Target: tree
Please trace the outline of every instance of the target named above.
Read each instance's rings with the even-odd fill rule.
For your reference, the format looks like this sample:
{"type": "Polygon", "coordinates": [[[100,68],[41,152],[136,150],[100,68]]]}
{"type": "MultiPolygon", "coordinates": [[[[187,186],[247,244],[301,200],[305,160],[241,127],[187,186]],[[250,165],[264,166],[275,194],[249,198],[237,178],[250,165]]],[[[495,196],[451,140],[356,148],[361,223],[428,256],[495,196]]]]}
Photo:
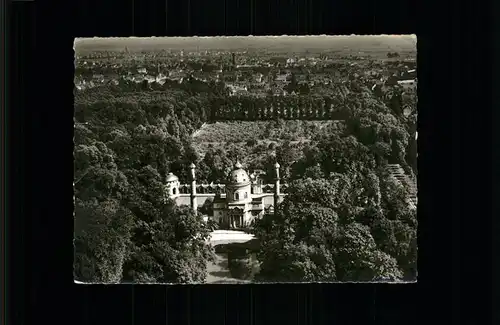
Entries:
{"type": "Polygon", "coordinates": [[[228,267],[233,278],[249,280],[253,279],[258,270],[258,262],[252,258],[252,254],[250,250],[245,247],[241,247],[236,244],[227,245],[228,251],[228,267]]]}
{"type": "Polygon", "coordinates": [[[309,95],[311,91],[309,84],[310,83],[302,83],[298,86],[299,94],[302,95],[309,95]]]}
{"type": "Polygon", "coordinates": [[[168,125],[168,130],[169,134],[176,138],[180,137],[180,133],[178,124],[177,120],[174,119],[170,119],[168,125]]]}
{"type": "Polygon", "coordinates": [[[208,180],[215,183],[223,183],[226,178],[228,170],[229,170],[233,167],[234,163],[227,157],[226,152],[220,149],[215,150],[211,150],[207,151],[203,160],[206,165],[212,167],[209,173],[208,180]]]}
{"type": "Polygon", "coordinates": [[[394,91],[392,95],[389,100],[388,106],[396,116],[402,116],[403,114],[403,103],[402,96],[400,91],[394,91]]]}
{"type": "Polygon", "coordinates": [[[275,214],[258,221],[256,225],[256,233],[261,242],[261,250],[258,255],[261,265],[261,271],[256,278],[261,281],[363,281],[386,279],[400,279],[402,274],[395,259],[379,250],[370,232],[370,228],[359,223],[345,212],[356,215],[356,210],[352,207],[355,203],[350,192],[349,177],[341,177],[336,180],[298,180],[291,183],[287,196],[275,214]]]}
{"type": "MultiPolygon", "coordinates": [[[[270,161],[269,167],[273,166],[277,160],[281,165],[280,172],[280,176],[284,179],[289,179],[291,175],[292,166],[295,162],[301,158],[302,153],[298,146],[294,145],[288,140],[282,143],[281,145],[276,148],[276,155],[274,163],[270,161]]],[[[273,168],[272,172],[274,175],[274,167],[273,168]]],[[[271,170],[268,171],[271,172],[271,170]]]]}
{"type": "Polygon", "coordinates": [[[343,226],[341,229],[338,243],[338,252],[336,256],[338,277],[345,281],[359,281],[388,280],[394,281],[399,280],[403,277],[402,272],[400,271],[396,260],[387,254],[378,250],[375,241],[370,233],[370,228],[358,223],[352,223],[343,226]]]}
{"type": "Polygon", "coordinates": [[[328,279],[336,280],[334,259],[329,249],[336,232],[338,216],[334,210],[333,196],[327,180],[314,180],[308,179],[303,182],[297,181],[292,182],[284,201],[274,215],[267,216],[256,223],[256,236],[260,239],[261,247],[258,257],[261,263],[261,270],[256,279],[262,281],[324,281],[328,279]]]}
{"type": "Polygon", "coordinates": [[[158,171],[153,167],[149,165],[138,170],[132,169],[127,170],[127,174],[129,182],[129,188],[128,195],[124,201],[124,203],[133,213],[137,218],[146,222],[157,220],[160,216],[163,208],[166,197],[165,189],[162,178],[158,171]]]}
{"type": "Polygon", "coordinates": [[[252,147],[258,144],[258,143],[257,139],[253,138],[252,138],[248,140],[247,139],[246,146],[251,147],[252,147]]]}
{"type": "Polygon", "coordinates": [[[381,197],[380,212],[375,214],[371,224],[372,232],[374,238],[381,250],[395,258],[404,274],[405,278],[410,279],[414,279],[416,275],[417,249],[417,221],[416,210],[411,208],[408,203],[409,197],[407,189],[398,181],[390,177],[382,177],[380,183],[381,197]]]}
{"type": "Polygon", "coordinates": [[[297,91],[299,86],[296,75],[293,71],[290,77],[290,80],[287,86],[286,85],[286,89],[288,93],[292,93],[293,91],[297,91]]]}
{"type": "Polygon", "coordinates": [[[321,154],[321,163],[327,173],[336,172],[344,173],[351,170],[372,169],[376,166],[373,153],[365,146],[359,142],[352,136],[347,136],[339,137],[338,135],[334,135],[329,138],[327,138],[318,143],[318,147],[321,154]]]}
{"type": "Polygon", "coordinates": [[[91,200],[85,202],[77,199],[75,209],[75,246],[74,273],[75,279],[83,282],[116,283],[120,282],[122,278],[123,265],[129,254],[131,234],[133,223],[132,216],[129,210],[120,205],[116,200],[110,200],[99,202],[95,199],[91,200]]]}
{"type": "Polygon", "coordinates": [[[128,181],[126,175],[118,169],[115,159],[115,153],[111,150],[103,143],[94,141],[91,145],[80,144],[76,146],[74,154],[75,158],[75,165],[74,163],[75,175],[74,185],[75,191],[75,196],[85,201],[96,197],[100,201],[115,197],[119,199],[128,192],[128,181]]]}
{"type": "Polygon", "coordinates": [[[206,264],[208,260],[213,259],[213,251],[207,240],[209,236],[209,231],[202,219],[201,215],[195,213],[187,206],[176,207],[170,200],[163,208],[159,219],[149,222],[138,222],[133,240],[134,248],[131,257],[124,266],[124,277],[125,281],[139,282],[144,281],[166,283],[197,283],[204,282],[207,274],[206,264]]]}
{"type": "Polygon", "coordinates": [[[418,174],[417,163],[417,158],[418,152],[417,141],[414,137],[409,139],[408,144],[406,148],[406,154],[405,159],[407,163],[412,169],[414,174],[418,174]]]}
{"type": "Polygon", "coordinates": [[[304,173],[304,177],[314,179],[321,179],[325,177],[324,172],[322,168],[319,164],[316,164],[316,165],[308,167],[305,171],[304,173]]]}
{"type": "Polygon", "coordinates": [[[202,213],[202,214],[210,217],[213,216],[213,198],[209,198],[204,201],[203,205],[199,208],[199,212],[202,213]]]}
{"type": "Polygon", "coordinates": [[[343,280],[355,275],[366,277],[370,275],[374,277],[379,274],[375,269],[381,265],[374,262],[373,256],[378,256],[374,245],[370,246],[366,254],[360,253],[356,256],[353,250],[339,250],[340,242],[355,245],[347,240],[352,235],[350,230],[353,223],[350,217],[344,215],[347,210],[352,213],[352,209],[345,207],[353,203],[350,197],[348,179],[344,178],[331,181],[306,179],[292,182],[287,196],[276,213],[258,222],[256,226],[258,236],[261,240],[262,249],[258,257],[261,261],[261,271],[258,278],[262,281],[312,281],[343,280]],[[371,273],[364,275],[358,269],[366,267],[371,273]],[[350,266],[351,261],[355,259],[359,266],[355,267],[350,266]],[[341,260],[345,265],[339,264],[341,260]]]}
{"type": "Polygon", "coordinates": [[[406,154],[406,147],[405,143],[393,136],[392,138],[391,145],[391,154],[389,158],[389,162],[393,164],[397,164],[401,165],[406,171],[408,165],[405,158],[406,154]]]}

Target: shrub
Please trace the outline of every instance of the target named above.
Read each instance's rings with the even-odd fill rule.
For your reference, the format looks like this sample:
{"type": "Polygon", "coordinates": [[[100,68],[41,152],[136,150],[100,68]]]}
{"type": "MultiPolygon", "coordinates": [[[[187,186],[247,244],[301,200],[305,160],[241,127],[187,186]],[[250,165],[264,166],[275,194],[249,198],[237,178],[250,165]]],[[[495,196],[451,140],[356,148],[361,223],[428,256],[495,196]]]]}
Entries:
{"type": "Polygon", "coordinates": [[[247,146],[252,147],[258,144],[258,141],[255,139],[249,139],[246,143],[247,146]]]}
{"type": "Polygon", "coordinates": [[[213,200],[212,198],[208,198],[204,203],[198,210],[204,215],[206,215],[210,217],[213,216],[213,200]]]}
{"type": "Polygon", "coordinates": [[[257,274],[258,270],[257,262],[250,257],[244,258],[246,257],[236,257],[230,252],[228,255],[228,266],[232,277],[239,279],[245,280],[249,280],[253,279],[254,275],[257,274]]]}
{"type": "Polygon", "coordinates": [[[227,248],[228,267],[232,277],[243,280],[253,279],[254,275],[258,272],[258,262],[252,258],[252,252],[249,248],[244,245],[236,244],[230,244],[227,248]]]}

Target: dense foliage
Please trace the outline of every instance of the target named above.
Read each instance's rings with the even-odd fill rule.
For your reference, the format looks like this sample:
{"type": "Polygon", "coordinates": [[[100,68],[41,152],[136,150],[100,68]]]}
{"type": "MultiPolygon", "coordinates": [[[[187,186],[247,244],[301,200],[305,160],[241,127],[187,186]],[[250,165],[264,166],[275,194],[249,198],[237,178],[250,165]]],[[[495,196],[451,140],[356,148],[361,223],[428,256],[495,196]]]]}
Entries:
{"type": "Polygon", "coordinates": [[[81,281],[104,282],[134,281],[139,282],[203,282],[206,275],[206,261],[211,258],[212,250],[206,242],[208,231],[200,215],[196,215],[186,207],[177,207],[165,198],[163,180],[167,171],[172,171],[181,177],[186,176],[185,163],[198,159],[188,140],[190,134],[201,122],[196,110],[203,107],[201,98],[195,98],[193,102],[187,94],[176,92],[155,96],[151,94],[133,93],[121,97],[111,93],[79,92],[76,98],[75,155],[75,195],[76,199],[75,224],[75,277],[81,281]]]}
{"type": "MultiPolygon", "coordinates": [[[[227,96],[223,82],[201,82],[188,77],[186,83],[155,85],[122,82],[75,92],[75,279],[92,282],[204,282],[206,275],[206,262],[212,258],[212,250],[205,240],[215,225],[203,223],[202,215],[211,213],[209,204],[201,207],[198,215],[186,207],[179,207],[165,197],[163,180],[168,172],[173,172],[182,180],[188,180],[187,165],[196,162],[198,182],[224,182],[236,159],[246,157],[245,163],[248,167],[268,171],[265,181],[272,181],[274,161],[280,161],[283,181],[289,183],[288,194],[275,212],[259,221],[254,230],[261,244],[258,259],[261,265],[256,279],[262,281],[348,281],[414,279],[416,275],[416,212],[408,207],[408,190],[386,173],[387,163],[400,164],[413,181],[416,176],[416,93],[399,87],[370,89],[371,85],[354,80],[315,90],[301,90],[296,81],[290,82],[290,90],[298,94],[291,96],[227,96]],[[235,121],[267,121],[262,135],[232,141],[217,139],[222,145],[210,145],[201,149],[191,135],[205,123],[235,121]],[[298,120],[340,120],[342,125],[322,128],[298,120]]],[[[246,278],[253,267],[235,258],[232,269],[246,278]]],[[[129,67],[139,68],[138,64],[124,61],[122,73],[129,67]]],[[[77,73],[87,74],[94,69],[80,67],[77,73]]],[[[202,64],[201,69],[209,69],[211,64],[202,64]]],[[[101,67],[101,73],[111,73],[101,67]]]]}
{"type": "Polygon", "coordinates": [[[253,259],[251,255],[244,251],[239,250],[236,248],[230,248],[228,255],[228,268],[232,276],[237,279],[248,280],[253,280],[257,272],[259,267],[257,261],[253,259]]]}
{"type": "Polygon", "coordinates": [[[275,214],[259,221],[255,229],[262,246],[259,255],[262,265],[257,279],[263,281],[363,281],[416,279],[417,233],[416,211],[408,206],[409,193],[403,185],[388,175],[384,167],[389,161],[403,165],[411,172],[404,159],[404,150],[408,136],[398,120],[392,116],[372,113],[356,115],[347,122],[350,126],[343,134],[331,136],[309,144],[303,157],[291,165],[290,185],[284,200],[275,214]],[[390,145],[395,142],[400,145],[390,145]]]}

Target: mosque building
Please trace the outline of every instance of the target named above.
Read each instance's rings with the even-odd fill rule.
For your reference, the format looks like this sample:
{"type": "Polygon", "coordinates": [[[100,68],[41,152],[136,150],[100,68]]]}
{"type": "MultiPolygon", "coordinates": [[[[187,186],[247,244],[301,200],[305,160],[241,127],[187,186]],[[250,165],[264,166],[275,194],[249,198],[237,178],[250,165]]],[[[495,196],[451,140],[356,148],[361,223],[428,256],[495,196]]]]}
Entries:
{"type": "Polygon", "coordinates": [[[250,225],[253,221],[274,210],[274,206],[281,201],[286,194],[281,192],[287,188],[287,184],[280,184],[279,170],[280,166],[277,162],[275,165],[275,173],[274,184],[263,184],[261,177],[263,172],[255,171],[250,174],[245,170],[241,164],[237,161],[225,184],[197,184],[195,174],[196,165],[192,164],[189,166],[191,179],[190,184],[181,184],[178,177],[171,173],[167,175],[165,189],[167,196],[171,199],[178,205],[189,205],[193,210],[198,211],[198,208],[208,203],[212,205],[213,215],[209,217],[221,225],[230,228],[242,228],[250,225]]]}

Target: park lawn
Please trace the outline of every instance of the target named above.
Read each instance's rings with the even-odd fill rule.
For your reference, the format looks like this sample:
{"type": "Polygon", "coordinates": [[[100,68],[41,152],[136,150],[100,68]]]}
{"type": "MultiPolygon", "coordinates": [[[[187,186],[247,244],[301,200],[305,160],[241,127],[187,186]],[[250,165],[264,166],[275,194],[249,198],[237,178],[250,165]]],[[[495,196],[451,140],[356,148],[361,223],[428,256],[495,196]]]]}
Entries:
{"type": "Polygon", "coordinates": [[[237,149],[241,154],[241,163],[256,162],[274,151],[275,146],[287,141],[301,146],[317,137],[321,137],[328,133],[342,131],[343,121],[331,121],[285,120],[277,121],[235,121],[208,123],[204,125],[192,135],[193,141],[193,147],[202,158],[209,149],[221,149],[228,150],[237,149]]]}

